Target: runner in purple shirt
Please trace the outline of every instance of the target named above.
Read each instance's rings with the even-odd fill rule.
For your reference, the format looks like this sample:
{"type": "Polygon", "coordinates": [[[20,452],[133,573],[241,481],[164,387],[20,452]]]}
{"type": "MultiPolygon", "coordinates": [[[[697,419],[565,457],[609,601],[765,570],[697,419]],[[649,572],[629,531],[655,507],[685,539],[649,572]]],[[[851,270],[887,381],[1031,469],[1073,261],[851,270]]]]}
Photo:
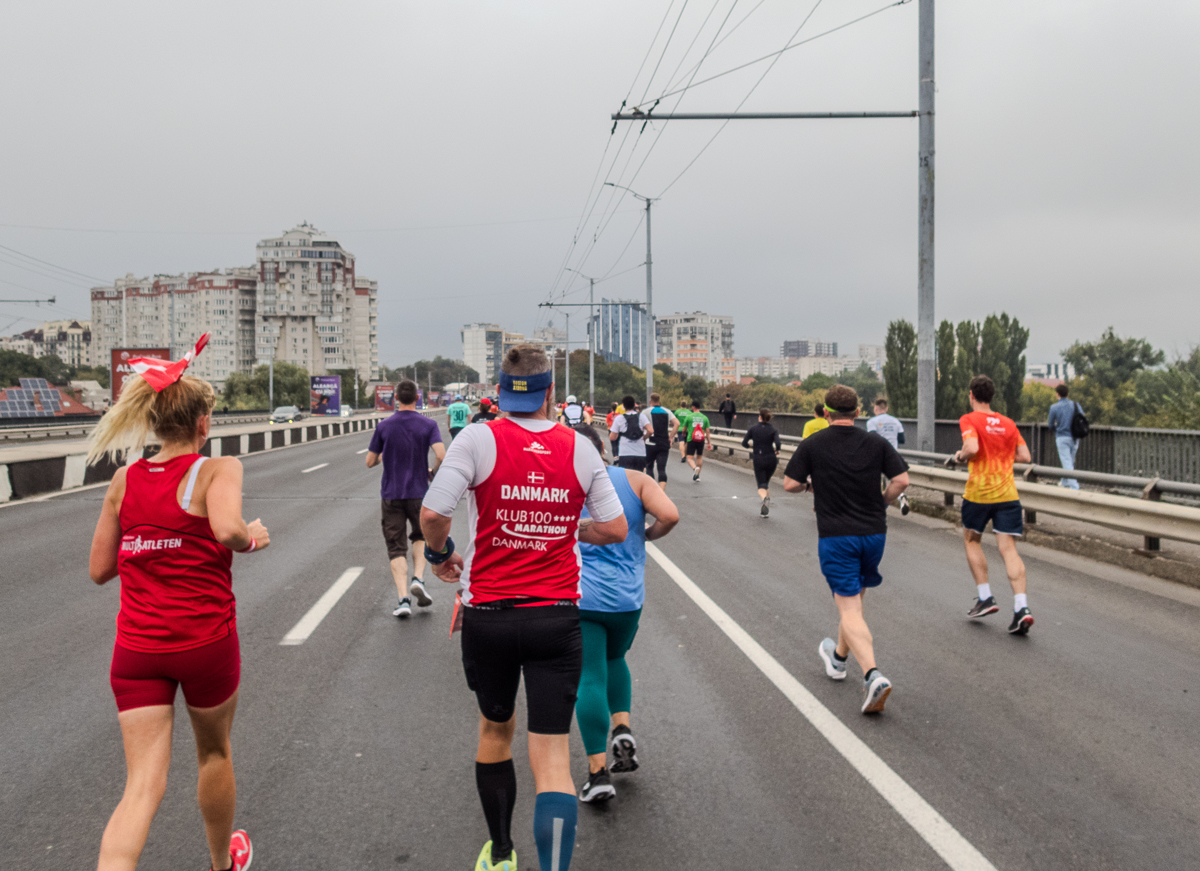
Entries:
{"type": "Polygon", "coordinates": [[[399,602],[391,614],[399,618],[410,617],[412,609],[411,599],[415,597],[419,606],[426,607],[433,604],[421,580],[425,566],[420,518],[421,505],[432,478],[446,455],[437,423],[416,410],[418,388],[412,380],[403,380],[395,388],[396,413],[379,423],[372,437],[366,459],[367,468],[382,464],[382,527],[399,602]],[[412,542],[412,576],[407,574],[408,542],[412,542]],[[427,465],[430,448],[437,459],[432,469],[427,465]]]}

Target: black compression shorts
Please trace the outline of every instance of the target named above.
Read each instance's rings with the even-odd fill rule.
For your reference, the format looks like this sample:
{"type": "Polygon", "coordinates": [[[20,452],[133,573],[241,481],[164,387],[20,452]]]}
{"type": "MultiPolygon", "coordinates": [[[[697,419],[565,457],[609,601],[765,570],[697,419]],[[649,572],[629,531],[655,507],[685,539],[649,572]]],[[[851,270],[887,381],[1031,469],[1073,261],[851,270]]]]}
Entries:
{"type": "Polygon", "coordinates": [[[648,445],[645,466],[645,474],[653,476],[655,472],[655,466],[657,466],[657,481],[662,482],[667,482],[667,461],[671,453],[669,446],[664,444],[660,446],[648,445]]]}
{"type": "Polygon", "coordinates": [[[768,489],[770,480],[778,466],[778,459],[773,457],[769,460],[760,461],[756,459],[753,464],[757,487],[760,489],[768,489]]]}
{"type": "Polygon", "coordinates": [[[525,682],[529,732],[540,734],[569,734],[582,667],[582,641],[578,608],[574,605],[555,604],[492,610],[480,607],[465,607],[462,632],[462,657],[468,685],[476,694],[481,714],[491,722],[506,722],[514,716],[517,691],[523,673],[525,682]]]}
{"type": "Polygon", "coordinates": [[[706,441],[702,439],[703,440],[692,440],[687,443],[686,456],[697,456],[703,458],[706,441]]]}

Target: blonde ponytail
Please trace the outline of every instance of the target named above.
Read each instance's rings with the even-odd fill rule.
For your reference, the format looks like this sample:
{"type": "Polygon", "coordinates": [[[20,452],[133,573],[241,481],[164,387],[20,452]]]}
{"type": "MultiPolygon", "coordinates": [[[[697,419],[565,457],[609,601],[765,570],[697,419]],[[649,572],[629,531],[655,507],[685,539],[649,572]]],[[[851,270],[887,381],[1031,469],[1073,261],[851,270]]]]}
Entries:
{"type": "Polygon", "coordinates": [[[125,457],[144,448],[148,434],[153,433],[164,443],[194,440],[199,431],[199,420],[211,412],[215,404],[215,392],[208,382],[187,375],[157,393],[141,376],[133,376],[126,380],[117,403],[102,417],[90,440],[87,463],[94,464],[107,454],[113,462],[119,463],[125,457]]]}

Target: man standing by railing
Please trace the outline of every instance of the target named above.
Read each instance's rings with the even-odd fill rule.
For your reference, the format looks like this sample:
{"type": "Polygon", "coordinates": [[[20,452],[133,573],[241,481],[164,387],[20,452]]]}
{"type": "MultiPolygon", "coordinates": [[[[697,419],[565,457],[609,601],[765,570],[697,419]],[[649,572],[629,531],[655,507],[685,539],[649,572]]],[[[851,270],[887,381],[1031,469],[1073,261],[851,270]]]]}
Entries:
{"type": "Polygon", "coordinates": [[[978,598],[968,613],[969,618],[976,619],[998,612],[999,608],[990,590],[987,560],[981,545],[982,536],[990,519],[1014,595],[1014,617],[1007,631],[1012,634],[1025,635],[1034,622],[1027,600],[1025,567],[1016,550],[1016,539],[1023,534],[1023,514],[1013,474],[1014,462],[1031,462],[1030,451],[1012,420],[989,409],[996,386],[987,375],[977,375],[970,381],[969,396],[972,412],[960,418],[963,447],[952,457],[955,463],[969,462],[969,476],[963,496],[962,519],[967,560],[978,590],[978,598]]]}
{"type": "MultiPolygon", "coordinates": [[[[1054,435],[1061,467],[1065,470],[1074,470],[1079,443],[1073,432],[1073,423],[1077,408],[1083,415],[1081,407],[1075,401],[1067,399],[1070,390],[1064,382],[1055,387],[1059,400],[1049,408],[1048,427],[1054,435]]],[[[1065,478],[1060,481],[1061,486],[1079,490],[1078,480],[1071,478],[1065,478]]]]}

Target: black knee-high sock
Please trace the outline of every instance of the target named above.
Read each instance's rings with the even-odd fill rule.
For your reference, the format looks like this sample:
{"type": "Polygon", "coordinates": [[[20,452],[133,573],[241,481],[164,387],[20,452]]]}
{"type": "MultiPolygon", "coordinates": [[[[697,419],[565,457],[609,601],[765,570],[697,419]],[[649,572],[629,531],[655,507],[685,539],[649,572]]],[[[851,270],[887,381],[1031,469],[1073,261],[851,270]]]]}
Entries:
{"type": "Polygon", "coordinates": [[[511,837],[511,823],[515,802],[517,786],[513,761],[511,759],[497,763],[476,763],[476,778],[478,791],[492,841],[492,861],[497,862],[509,857],[513,847],[511,837]]]}

